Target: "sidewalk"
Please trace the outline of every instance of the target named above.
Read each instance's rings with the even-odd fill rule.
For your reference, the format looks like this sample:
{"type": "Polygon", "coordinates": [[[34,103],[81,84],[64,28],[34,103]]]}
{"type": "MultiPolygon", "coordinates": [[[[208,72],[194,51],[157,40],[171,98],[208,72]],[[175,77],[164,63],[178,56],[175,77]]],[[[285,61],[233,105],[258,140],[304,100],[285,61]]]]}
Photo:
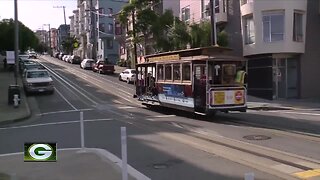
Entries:
{"type": "Polygon", "coordinates": [[[248,95],[248,109],[257,110],[319,110],[320,112],[320,99],[295,99],[275,100],[268,100],[251,96],[248,95]]]}
{"type": "MultiPolygon", "coordinates": [[[[122,162],[119,158],[108,152],[102,149],[94,149],[89,148],[82,152],[81,149],[73,149],[57,150],[57,162],[24,162],[23,158],[23,153],[17,153],[4,155],[0,155],[0,180],[10,180],[10,176],[17,180],[23,179],[24,180],[74,180],[72,179],[81,180],[100,180],[104,179],[113,180],[122,180],[122,167],[121,169],[122,162]]],[[[149,178],[140,173],[129,165],[128,166],[128,179],[131,180],[137,179],[138,180],[149,180],[149,178]]]]}
{"type": "Polygon", "coordinates": [[[13,105],[8,105],[8,89],[9,85],[15,84],[14,73],[15,72],[4,71],[3,67],[1,62],[0,67],[0,118],[0,125],[6,124],[25,119],[30,117],[31,116],[31,112],[27,103],[25,94],[24,93],[22,83],[20,76],[18,78],[18,85],[20,85],[20,95],[21,93],[20,102],[21,102],[18,108],[14,108],[13,105]]]}

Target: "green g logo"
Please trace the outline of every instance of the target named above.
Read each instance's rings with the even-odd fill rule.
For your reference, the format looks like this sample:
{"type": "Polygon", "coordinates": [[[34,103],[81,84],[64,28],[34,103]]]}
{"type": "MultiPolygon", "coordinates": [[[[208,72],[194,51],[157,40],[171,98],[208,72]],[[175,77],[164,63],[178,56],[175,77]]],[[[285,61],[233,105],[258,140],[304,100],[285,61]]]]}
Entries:
{"type": "Polygon", "coordinates": [[[24,161],[56,161],[56,143],[25,143],[24,148],[24,161]]]}

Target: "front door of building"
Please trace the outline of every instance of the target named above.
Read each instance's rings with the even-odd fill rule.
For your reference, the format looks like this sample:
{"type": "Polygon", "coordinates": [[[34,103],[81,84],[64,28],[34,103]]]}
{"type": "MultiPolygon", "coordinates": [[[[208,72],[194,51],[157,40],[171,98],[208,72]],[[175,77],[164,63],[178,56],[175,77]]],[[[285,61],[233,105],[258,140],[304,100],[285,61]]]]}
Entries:
{"type": "Polygon", "coordinates": [[[298,96],[298,66],[297,59],[291,58],[277,58],[273,60],[273,97],[274,99],[291,98],[297,98],[298,96]]]}

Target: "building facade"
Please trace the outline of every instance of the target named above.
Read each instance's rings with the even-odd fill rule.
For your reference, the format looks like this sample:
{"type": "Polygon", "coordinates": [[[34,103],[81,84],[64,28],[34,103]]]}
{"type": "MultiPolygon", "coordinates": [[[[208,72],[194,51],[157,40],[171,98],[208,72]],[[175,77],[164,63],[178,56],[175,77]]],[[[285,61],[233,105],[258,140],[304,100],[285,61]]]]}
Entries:
{"type": "MultiPolygon", "coordinates": [[[[240,55],[248,58],[248,94],[269,99],[294,98],[303,98],[320,97],[320,83],[314,83],[320,75],[319,67],[320,47],[319,35],[320,27],[320,0],[305,0],[293,1],[279,0],[275,1],[267,0],[215,0],[215,6],[216,26],[218,32],[223,30],[227,32],[229,47],[233,49],[235,55],[240,55]]],[[[181,0],[180,13],[180,19],[190,24],[197,23],[205,19],[210,19],[210,11],[209,0],[201,0],[197,1],[189,0],[181,0]]]]}
{"type": "Polygon", "coordinates": [[[57,39],[58,35],[58,30],[55,28],[51,28],[51,47],[53,50],[57,50],[58,38],[57,39]]]}
{"type": "Polygon", "coordinates": [[[100,59],[108,59],[109,62],[115,65],[120,58],[119,55],[119,42],[114,39],[116,31],[118,31],[119,24],[114,22],[114,16],[113,16],[115,12],[119,12],[122,8],[123,6],[127,4],[127,2],[118,1],[110,0],[98,0],[96,6],[97,11],[98,9],[97,18],[97,26],[98,34],[97,32],[98,37],[97,46],[97,58],[100,59]]]}
{"type": "MultiPolygon", "coordinates": [[[[91,37],[92,35],[90,27],[91,25],[91,11],[90,13],[91,5],[90,0],[78,0],[77,3],[77,10],[73,11],[74,15],[75,22],[74,29],[78,40],[79,38],[80,46],[75,51],[74,49],[74,54],[81,57],[83,59],[88,58],[92,58],[92,48],[93,46],[91,37]]],[[[93,4],[95,4],[97,0],[93,0],[93,4]]]]}
{"type": "Polygon", "coordinates": [[[70,25],[68,25],[62,24],[62,26],[61,24],[57,30],[58,38],[57,37],[58,41],[57,46],[58,46],[58,50],[61,51],[63,50],[62,45],[62,44],[65,40],[68,36],[69,38],[70,25]]]}
{"type": "Polygon", "coordinates": [[[38,30],[35,32],[36,36],[41,43],[46,44],[47,44],[48,40],[48,32],[45,30],[38,30]]]}
{"type": "Polygon", "coordinates": [[[260,0],[241,0],[241,15],[243,42],[243,55],[248,58],[248,93],[252,95],[258,96],[270,99],[289,98],[303,98],[320,97],[320,83],[315,83],[320,75],[319,66],[320,68],[320,41],[316,39],[319,35],[320,27],[320,15],[319,11],[320,5],[318,0],[306,0],[292,1],[280,0],[276,1],[260,0]]]}

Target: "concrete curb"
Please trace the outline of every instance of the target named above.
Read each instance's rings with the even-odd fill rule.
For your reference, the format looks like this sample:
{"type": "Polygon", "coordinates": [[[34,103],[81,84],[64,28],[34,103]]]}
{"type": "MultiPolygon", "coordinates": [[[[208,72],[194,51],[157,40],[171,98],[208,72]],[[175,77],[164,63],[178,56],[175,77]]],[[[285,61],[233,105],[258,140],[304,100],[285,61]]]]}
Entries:
{"type": "Polygon", "coordinates": [[[15,123],[20,122],[29,118],[33,115],[32,114],[28,103],[27,100],[25,93],[24,93],[22,89],[21,92],[20,90],[21,94],[22,103],[24,103],[26,108],[26,112],[23,116],[22,114],[21,117],[17,117],[13,119],[10,119],[0,122],[0,126],[8,125],[11,124],[15,123]]]}

